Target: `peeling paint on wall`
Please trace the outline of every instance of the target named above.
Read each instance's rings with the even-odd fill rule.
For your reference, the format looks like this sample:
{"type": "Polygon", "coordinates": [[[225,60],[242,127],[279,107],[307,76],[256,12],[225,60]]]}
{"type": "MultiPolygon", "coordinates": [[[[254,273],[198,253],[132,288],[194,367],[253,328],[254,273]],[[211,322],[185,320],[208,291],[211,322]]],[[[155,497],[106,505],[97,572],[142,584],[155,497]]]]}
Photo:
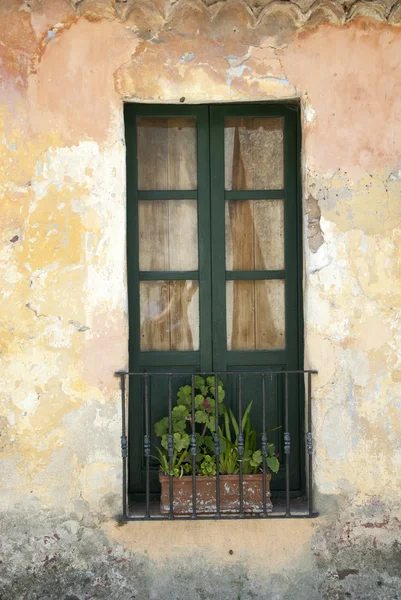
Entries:
{"type": "Polygon", "coordinates": [[[6,0],[0,6],[0,164],[1,232],[0,443],[3,483],[1,508],[8,535],[3,536],[7,571],[0,580],[5,598],[180,598],[190,585],[192,598],[222,598],[218,582],[224,581],[230,598],[391,598],[401,589],[397,563],[400,540],[401,382],[401,96],[397,76],[401,51],[401,4],[393,1],[367,2],[190,2],[86,0],[82,2],[6,0]],[[243,524],[147,524],[119,527],[113,518],[120,511],[119,396],[114,371],[127,365],[127,294],[125,274],[125,152],[123,134],[123,101],[175,103],[185,96],[185,103],[240,101],[300,101],[302,109],[303,151],[305,353],[307,366],[318,369],[313,397],[315,494],[321,517],[312,523],[262,523],[243,530],[243,524]]]}

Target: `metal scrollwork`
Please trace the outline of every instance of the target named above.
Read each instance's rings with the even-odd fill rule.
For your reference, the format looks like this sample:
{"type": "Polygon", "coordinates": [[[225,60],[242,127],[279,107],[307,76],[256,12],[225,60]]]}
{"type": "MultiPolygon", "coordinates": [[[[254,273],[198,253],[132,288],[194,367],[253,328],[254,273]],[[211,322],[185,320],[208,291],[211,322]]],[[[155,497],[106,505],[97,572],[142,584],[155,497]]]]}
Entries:
{"type": "Polygon", "coordinates": [[[312,433],[310,432],[309,431],[306,435],[306,443],[307,451],[308,455],[312,455],[313,450],[313,446],[312,433]]]}
{"type": "Polygon", "coordinates": [[[291,435],[289,432],[285,432],[284,435],[284,454],[288,455],[291,451],[291,435]]]}

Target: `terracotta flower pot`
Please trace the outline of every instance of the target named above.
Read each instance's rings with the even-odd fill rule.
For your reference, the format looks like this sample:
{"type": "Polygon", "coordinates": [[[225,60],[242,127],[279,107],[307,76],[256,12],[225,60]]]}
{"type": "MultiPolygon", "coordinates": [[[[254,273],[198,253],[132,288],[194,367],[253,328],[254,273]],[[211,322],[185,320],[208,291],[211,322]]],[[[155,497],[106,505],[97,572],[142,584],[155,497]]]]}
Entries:
{"type": "MultiPolygon", "coordinates": [[[[263,474],[243,475],[243,508],[245,513],[263,513],[263,474]]],[[[196,476],[196,510],[198,514],[216,513],[216,477],[196,476]]],[[[239,513],[240,500],[239,487],[239,475],[220,475],[220,513],[239,513]]],[[[173,477],[173,514],[192,514],[192,476],[183,476],[181,477],[173,477]]],[[[160,506],[161,514],[169,514],[169,477],[165,475],[159,475],[161,487],[161,497],[160,506]]],[[[266,474],[266,511],[271,513],[272,507],[270,496],[270,474],[266,474]]]]}

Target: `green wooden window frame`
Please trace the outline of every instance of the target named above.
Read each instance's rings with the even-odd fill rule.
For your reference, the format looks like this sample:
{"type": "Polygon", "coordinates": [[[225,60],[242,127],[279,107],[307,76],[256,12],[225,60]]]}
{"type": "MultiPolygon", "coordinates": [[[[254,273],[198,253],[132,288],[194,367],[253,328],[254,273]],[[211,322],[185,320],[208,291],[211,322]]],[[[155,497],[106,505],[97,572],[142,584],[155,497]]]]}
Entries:
{"type": "MultiPolygon", "coordinates": [[[[269,369],[295,370],[303,368],[302,237],[300,166],[300,121],[298,104],[259,103],[206,105],[149,105],[126,103],[124,109],[127,164],[127,259],[129,322],[129,359],[131,372],[175,370],[184,372],[253,370],[269,369]],[[284,121],[284,189],[278,190],[226,191],[224,171],[224,118],[282,117],[284,121]],[[197,169],[198,186],[196,190],[138,190],[137,140],[136,119],[145,117],[154,118],[192,117],[196,119],[197,169]],[[138,200],[165,200],[169,199],[198,200],[198,233],[199,267],[197,271],[139,271],[138,200]],[[284,203],[284,233],[285,269],[272,271],[226,271],[225,258],[225,200],[282,199],[284,203]],[[139,282],[162,280],[199,280],[199,316],[200,346],[198,351],[140,351],[140,319],[139,282]],[[285,350],[226,350],[226,280],[285,279],[285,350]]],[[[302,385],[290,383],[290,398],[293,404],[290,417],[292,430],[297,432],[292,441],[293,451],[299,450],[290,479],[294,482],[294,494],[302,492],[304,475],[304,458],[301,448],[304,404],[302,385]]],[[[130,488],[132,492],[140,492],[142,484],[138,473],[141,469],[142,441],[141,422],[143,418],[140,405],[130,407],[129,442],[130,488]]],[[[282,486],[282,478],[277,477],[276,488],[282,486]]],[[[132,394],[139,394],[132,384],[132,394]]]]}

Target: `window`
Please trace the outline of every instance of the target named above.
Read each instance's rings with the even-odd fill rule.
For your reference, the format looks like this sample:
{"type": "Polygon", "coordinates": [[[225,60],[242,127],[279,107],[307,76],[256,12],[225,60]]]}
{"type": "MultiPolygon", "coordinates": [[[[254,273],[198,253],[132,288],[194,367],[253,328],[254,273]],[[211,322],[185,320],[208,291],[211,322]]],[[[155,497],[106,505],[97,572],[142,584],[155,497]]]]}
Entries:
{"type": "MultiPolygon", "coordinates": [[[[295,370],[303,368],[303,344],[301,278],[302,266],[299,194],[299,119],[297,105],[241,104],[201,106],[149,105],[127,104],[125,108],[127,159],[127,241],[129,300],[129,344],[130,372],[176,371],[183,374],[182,382],[192,372],[250,372],[243,382],[245,395],[254,401],[253,410],[258,410],[259,385],[251,373],[272,370],[295,370]]],[[[138,384],[130,383],[129,488],[131,493],[144,493],[145,471],[142,446],[144,417],[138,384]]],[[[303,426],[302,388],[297,380],[289,380],[290,425],[292,438],[291,489],[298,494],[303,487],[303,426]]],[[[283,396],[280,380],[276,378],[271,383],[267,420],[279,428],[283,426],[283,396]]],[[[166,387],[151,383],[151,423],[164,416],[166,387]]],[[[272,489],[278,492],[285,489],[283,468],[273,480],[272,489]]],[[[157,465],[153,466],[150,483],[152,493],[158,493],[157,465]]],[[[228,395],[235,405],[235,383],[228,383],[228,395]]],[[[275,431],[273,435],[281,456],[283,452],[281,436],[275,431]]]]}

